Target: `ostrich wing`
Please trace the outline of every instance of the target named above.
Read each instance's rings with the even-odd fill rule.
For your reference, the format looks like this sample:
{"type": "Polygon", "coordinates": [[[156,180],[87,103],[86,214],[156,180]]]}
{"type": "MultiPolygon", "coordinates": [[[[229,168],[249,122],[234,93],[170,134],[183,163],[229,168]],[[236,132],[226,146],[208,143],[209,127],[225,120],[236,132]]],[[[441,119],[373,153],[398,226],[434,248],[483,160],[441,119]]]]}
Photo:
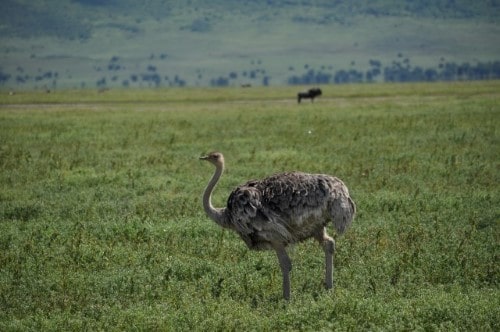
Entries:
{"type": "Polygon", "coordinates": [[[247,234],[260,229],[260,228],[257,222],[252,223],[252,221],[265,221],[266,218],[260,214],[262,209],[261,202],[261,192],[254,187],[252,181],[236,188],[229,196],[227,204],[227,208],[231,218],[231,220],[234,225],[236,230],[240,233],[247,234]]]}
{"type": "Polygon", "coordinates": [[[262,205],[263,200],[262,191],[259,187],[259,181],[250,181],[234,189],[228,199],[226,212],[227,212],[233,229],[237,232],[250,249],[271,249],[273,243],[287,243],[291,241],[291,236],[285,225],[276,213],[262,205]]]}

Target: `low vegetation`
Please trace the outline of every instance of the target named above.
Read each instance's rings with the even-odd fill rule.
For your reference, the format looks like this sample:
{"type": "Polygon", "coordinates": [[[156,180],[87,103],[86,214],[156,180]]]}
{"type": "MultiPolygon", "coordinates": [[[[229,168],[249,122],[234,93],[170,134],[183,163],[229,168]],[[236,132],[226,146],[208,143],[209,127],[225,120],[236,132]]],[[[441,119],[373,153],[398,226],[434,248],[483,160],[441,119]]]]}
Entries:
{"type": "Polygon", "coordinates": [[[324,94],[312,103],[296,104],[296,88],[111,90],[101,95],[93,91],[3,94],[0,101],[0,331],[39,330],[471,330],[494,331],[500,330],[499,250],[499,99],[500,83],[494,82],[443,84],[321,86],[324,94]],[[228,168],[215,192],[214,205],[222,206],[232,187],[246,180],[285,170],[330,173],[345,180],[359,209],[351,230],[337,240],[334,290],[326,291],[323,286],[323,252],[313,240],[294,246],[290,252],[293,263],[291,302],[282,301],[280,270],[273,252],[250,252],[236,235],[219,228],[203,214],[200,195],[214,170],[197,158],[210,150],[224,151],[228,168]]]}

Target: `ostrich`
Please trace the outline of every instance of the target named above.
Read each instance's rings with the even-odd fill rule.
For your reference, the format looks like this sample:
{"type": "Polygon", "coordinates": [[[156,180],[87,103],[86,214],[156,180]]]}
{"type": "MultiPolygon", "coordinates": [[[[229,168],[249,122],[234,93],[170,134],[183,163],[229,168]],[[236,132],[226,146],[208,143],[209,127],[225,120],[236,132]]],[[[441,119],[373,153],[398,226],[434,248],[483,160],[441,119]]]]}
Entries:
{"type": "Polygon", "coordinates": [[[287,245],[299,242],[314,237],[324,248],[326,269],[325,286],[328,290],[333,287],[333,256],[335,248],[335,241],[326,233],[326,226],[331,219],[338,234],[342,234],[351,225],[356,209],[355,204],[349,195],[348,189],[340,179],[324,174],[310,174],[299,172],[292,172],[276,174],[260,180],[251,180],[233,190],[229,197],[225,208],[214,208],[211,201],[212,193],[224,170],[224,158],[221,152],[214,152],[199,158],[215,165],[215,171],[204,192],[203,199],[203,206],[207,216],[224,228],[230,229],[236,232],[251,250],[263,250],[270,249],[276,252],[282,274],[283,297],[288,301],[290,297],[290,279],[289,274],[292,267],[291,261],[286,251],[287,245]]]}

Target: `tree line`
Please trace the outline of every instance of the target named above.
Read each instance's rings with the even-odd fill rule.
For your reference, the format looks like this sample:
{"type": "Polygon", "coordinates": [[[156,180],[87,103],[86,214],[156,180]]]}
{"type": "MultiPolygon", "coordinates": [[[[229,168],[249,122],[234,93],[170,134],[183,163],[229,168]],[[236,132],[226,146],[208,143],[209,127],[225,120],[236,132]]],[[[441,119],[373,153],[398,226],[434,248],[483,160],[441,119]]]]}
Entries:
{"type": "MultiPolygon", "coordinates": [[[[385,66],[379,60],[371,59],[367,70],[358,70],[353,62],[350,69],[336,69],[331,66],[321,66],[318,70],[306,64],[302,73],[288,76],[285,84],[292,85],[337,84],[383,82],[424,82],[470,80],[500,79],[500,61],[478,62],[473,64],[466,62],[459,64],[441,59],[438,65],[434,67],[413,66],[408,58],[398,55],[398,59],[385,66]]],[[[124,77],[121,73],[127,69],[124,65],[120,64],[120,59],[114,55],[104,68],[98,67],[94,69],[98,77],[94,83],[95,87],[100,88],[121,86],[127,88],[132,87],[189,86],[188,80],[177,74],[169,75],[161,74],[154,64],[148,64],[144,71],[137,73],[128,73],[124,77]]],[[[260,59],[251,70],[231,71],[226,74],[206,79],[200,70],[197,71],[197,81],[193,85],[207,85],[217,87],[231,86],[241,84],[270,85],[272,78],[264,68],[260,59]]],[[[56,88],[61,75],[56,71],[40,71],[34,75],[27,74],[22,67],[17,67],[14,73],[5,72],[0,67],[0,86],[22,86],[30,84],[37,86],[56,88]]],[[[87,87],[92,86],[92,82],[82,82],[80,87],[87,87]]],[[[288,70],[295,73],[296,69],[289,65],[288,70]]]]}
{"type": "Polygon", "coordinates": [[[356,70],[355,68],[347,69],[340,69],[336,71],[308,69],[304,74],[288,76],[287,84],[292,85],[329,84],[336,84],[374,82],[430,82],[441,81],[474,80],[500,79],[500,61],[486,62],[479,62],[475,64],[471,64],[467,62],[461,64],[457,64],[453,62],[442,62],[435,68],[429,68],[418,66],[412,66],[407,59],[400,61],[394,61],[388,66],[382,66],[381,62],[376,60],[370,60],[370,67],[367,71],[356,70]]]}

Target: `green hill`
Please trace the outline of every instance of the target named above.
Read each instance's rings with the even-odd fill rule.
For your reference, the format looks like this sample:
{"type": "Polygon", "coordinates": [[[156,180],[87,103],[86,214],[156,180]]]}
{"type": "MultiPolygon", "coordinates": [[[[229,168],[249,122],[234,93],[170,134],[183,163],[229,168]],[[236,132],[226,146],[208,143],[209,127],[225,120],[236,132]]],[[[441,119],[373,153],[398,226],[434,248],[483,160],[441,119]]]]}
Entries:
{"type": "Polygon", "coordinates": [[[363,1],[278,1],[171,1],[65,0],[40,1],[4,0],[0,14],[0,87],[12,89],[30,88],[129,87],[167,86],[320,84],[371,81],[426,80],[494,78],[500,77],[498,63],[500,52],[500,3],[496,1],[397,1],[393,0],[363,1]]]}

